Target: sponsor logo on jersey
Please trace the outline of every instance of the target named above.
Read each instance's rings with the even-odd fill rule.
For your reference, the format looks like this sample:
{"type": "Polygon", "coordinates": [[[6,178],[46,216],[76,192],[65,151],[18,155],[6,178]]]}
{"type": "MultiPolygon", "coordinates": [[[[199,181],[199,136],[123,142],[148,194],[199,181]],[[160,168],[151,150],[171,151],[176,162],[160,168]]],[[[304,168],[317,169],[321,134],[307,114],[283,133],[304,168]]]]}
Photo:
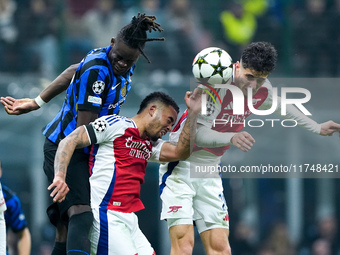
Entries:
{"type": "Polygon", "coordinates": [[[149,159],[151,155],[151,151],[148,147],[146,143],[138,141],[134,141],[133,138],[133,136],[132,136],[126,139],[126,147],[130,149],[131,147],[129,155],[134,157],[139,158],[146,160],[148,160],[149,159]]]}
{"type": "Polygon", "coordinates": [[[119,105],[123,104],[125,100],[125,97],[123,98],[118,102],[115,104],[110,104],[108,107],[108,109],[113,109],[117,107],[119,105]]]}
{"type": "Polygon", "coordinates": [[[174,213],[179,212],[177,211],[183,207],[181,206],[171,206],[170,205],[169,210],[167,213],[173,212],[174,213]]]}
{"type": "Polygon", "coordinates": [[[112,202],[112,205],[115,206],[121,206],[121,202],[112,202]]]}
{"type": "Polygon", "coordinates": [[[91,103],[92,103],[100,105],[102,104],[102,99],[98,97],[90,96],[88,96],[88,102],[91,103]]]}
{"type": "Polygon", "coordinates": [[[117,83],[114,87],[110,88],[113,90],[121,84],[121,82],[117,83]]]}
{"type": "Polygon", "coordinates": [[[229,217],[228,212],[223,219],[223,221],[229,221],[229,217]]]}

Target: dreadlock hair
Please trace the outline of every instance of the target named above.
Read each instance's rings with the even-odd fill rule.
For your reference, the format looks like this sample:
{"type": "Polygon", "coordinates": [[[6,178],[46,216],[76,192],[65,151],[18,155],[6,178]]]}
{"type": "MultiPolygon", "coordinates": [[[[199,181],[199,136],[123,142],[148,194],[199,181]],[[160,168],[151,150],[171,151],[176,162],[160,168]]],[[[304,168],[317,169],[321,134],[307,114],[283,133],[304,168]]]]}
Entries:
{"type": "Polygon", "coordinates": [[[147,38],[147,34],[146,31],[152,32],[152,30],[161,32],[163,31],[159,23],[155,22],[157,16],[147,16],[143,14],[138,13],[138,15],[133,17],[131,23],[123,27],[118,33],[117,37],[123,40],[125,44],[126,44],[131,48],[137,48],[146,59],[150,63],[151,63],[150,59],[146,55],[143,50],[146,42],[151,41],[164,41],[165,39],[164,37],[160,38],[147,38]]]}
{"type": "Polygon", "coordinates": [[[277,57],[277,52],[273,45],[268,42],[253,42],[246,47],[243,51],[241,57],[241,62],[244,68],[248,68],[260,73],[264,74],[268,74],[274,70],[276,65],[277,57]]]}
{"type": "Polygon", "coordinates": [[[177,104],[172,97],[162,92],[155,92],[151,93],[147,96],[144,99],[141,103],[138,111],[137,114],[140,114],[149,104],[157,101],[160,102],[166,106],[171,106],[175,109],[178,114],[179,112],[179,108],[177,104]]]}

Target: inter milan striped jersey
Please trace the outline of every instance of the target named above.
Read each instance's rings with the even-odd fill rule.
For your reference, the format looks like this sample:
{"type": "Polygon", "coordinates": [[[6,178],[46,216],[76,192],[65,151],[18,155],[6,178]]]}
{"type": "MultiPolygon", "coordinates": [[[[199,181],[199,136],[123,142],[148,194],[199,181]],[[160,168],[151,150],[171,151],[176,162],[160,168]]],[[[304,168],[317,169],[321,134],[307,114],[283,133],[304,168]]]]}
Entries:
{"type": "Polygon", "coordinates": [[[46,127],[43,132],[46,137],[53,142],[57,143],[72,132],[76,127],[77,122],[78,110],[84,110],[98,113],[99,117],[110,114],[118,114],[120,107],[125,101],[127,95],[131,88],[131,78],[135,65],[123,76],[116,77],[113,73],[111,65],[109,61],[108,56],[111,46],[103,48],[94,49],[82,60],[67,90],[67,94],[65,100],[61,109],[55,117],[46,127]]]}
{"type": "Polygon", "coordinates": [[[160,139],[155,143],[153,143],[140,137],[139,131],[135,123],[130,119],[116,115],[102,117],[93,122],[85,126],[88,133],[91,144],[95,144],[91,149],[89,169],[90,171],[91,205],[92,208],[99,208],[127,213],[135,212],[144,208],[140,198],[140,185],[144,182],[145,168],[149,160],[155,161],[159,160],[160,151],[164,141],[160,139]]]}
{"type": "Polygon", "coordinates": [[[27,227],[27,222],[21,206],[21,203],[19,197],[11,190],[6,186],[4,184],[3,189],[3,194],[6,202],[7,210],[5,211],[5,215],[6,229],[10,229],[15,233],[22,231],[23,229],[27,227]]]}

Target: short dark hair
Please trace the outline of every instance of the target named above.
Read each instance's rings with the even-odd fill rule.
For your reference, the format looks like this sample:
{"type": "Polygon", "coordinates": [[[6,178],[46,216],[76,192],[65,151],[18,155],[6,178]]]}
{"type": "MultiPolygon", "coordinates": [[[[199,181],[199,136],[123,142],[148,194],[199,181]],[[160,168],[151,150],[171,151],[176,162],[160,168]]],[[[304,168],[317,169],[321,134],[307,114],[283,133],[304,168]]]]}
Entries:
{"type": "Polygon", "coordinates": [[[117,38],[122,39],[125,44],[132,48],[139,49],[142,55],[146,58],[149,63],[151,62],[149,58],[146,55],[143,50],[145,45],[145,42],[150,41],[165,41],[164,37],[160,38],[147,38],[147,34],[146,31],[152,32],[152,30],[161,32],[163,31],[159,23],[155,22],[157,16],[146,16],[148,15],[138,13],[137,17],[135,16],[132,18],[131,23],[123,27],[118,33],[117,38]]]}
{"type": "Polygon", "coordinates": [[[243,51],[241,57],[241,62],[244,68],[248,68],[260,73],[267,74],[271,73],[275,69],[277,60],[277,52],[273,45],[268,42],[253,42],[248,45],[243,51]]]}
{"type": "Polygon", "coordinates": [[[177,104],[172,97],[162,92],[155,92],[151,93],[147,96],[144,99],[141,103],[138,111],[137,114],[141,113],[147,106],[148,105],[151,103],[158,101],[162,103],[166,106],[171,106],[175,109],[178,114],[179,112],[179,108],[177,104]]]}

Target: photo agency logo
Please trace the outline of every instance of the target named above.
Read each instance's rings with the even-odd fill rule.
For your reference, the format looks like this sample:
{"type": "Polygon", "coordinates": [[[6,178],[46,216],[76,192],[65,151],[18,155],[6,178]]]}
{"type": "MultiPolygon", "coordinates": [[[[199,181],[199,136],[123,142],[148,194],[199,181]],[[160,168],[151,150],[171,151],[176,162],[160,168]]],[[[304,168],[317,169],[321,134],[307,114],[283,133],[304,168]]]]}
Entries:
{"type": "Polygon", "coordinates": [[[247,117],[252,114],[259,116],[266,116],[270,115],[279,109],[282,116],[287,116],[287,106],[293,105],[305,115],[309,116],[312,115],[303,104],[307,103],[311,99],[311,95],[310,91],[304,88],[294,87],[281,87],[281,97],[278,96],[278,88],[274,87],[269,91],[268,98],[258,97],[260,98],[253,97],[253,92],[251,88],[248,88],[246,97],[244,95],[241,89],[234,85],[226,84],[217,84],[213,87],[202,83],[200,88],[205,92],[202,96],[202,102],[201,113],[203,117],[211,115],[212,109],[220,109],[220,113],[218,114],[218,118],[213,120],[213,127],[220,125],[229,125],[231,126],[240,124],[244,126],[255,127],[262,127],[267,123],[273,127],[277,121],[284,127],[294,127],[298,125],[296,120],[288,118],[282,120],[278,119],[264,118],[266,119],[252,119],[246,120],[247,117]],[[229,100],[221,97],[217,91],[217,89],[229,90],[232,96],[229,100]],[[266,109],[259,109],[259,105],[262,105],[264,101],[268,101],[269,99],[271,102],[271,106],[266,109]]]}

